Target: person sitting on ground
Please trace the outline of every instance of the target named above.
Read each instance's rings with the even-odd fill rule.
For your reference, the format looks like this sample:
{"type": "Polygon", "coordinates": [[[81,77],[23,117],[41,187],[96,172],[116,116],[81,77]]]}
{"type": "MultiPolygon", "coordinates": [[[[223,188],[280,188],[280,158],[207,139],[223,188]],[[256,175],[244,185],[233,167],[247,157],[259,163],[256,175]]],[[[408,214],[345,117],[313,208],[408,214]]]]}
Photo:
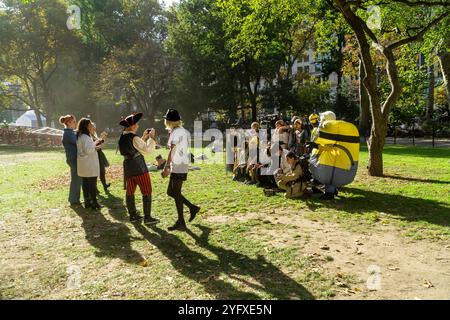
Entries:
{"type": "Polygon", "coordinates": [[[236,157],[236,165],[233,170],[233,181],[238,181],[242,182],[246,181],[246,179],[250,180],[250,177],[247,177],[247,161],[249,154],[248,142],[246,140],[244,143],[244,148],[238,148],[237,153],[238,153],[236,157]]]}
{"type": "Polygon", "coordinates": [[[285,149],[289,148],[288,147],[289,139],[289,126],[286,126],[285,122],[282,120],[278,120],[275,124],[274,138],[275,137],[277,137],[280,145],[285,149]]]}
{"type": "Polygon", "coordinates": [[[296,155],[300,157],[301,156],[305,153],[305,145],[306,143],[309,139],[308,133],[301,119],[297,119],[294,123],[295,135],[295,142],[294,142],[290,151],[293,151],[296,155]]]}
{"type": "Polygon", "coordinates": [[[297,198],[302,197],[304,193],[306,188],[306,184],[303,180],[303,171],[300,163],[297,157],[294,152],[291,151],[290,150],[286,156],[287,162],[290,166],[290,170],[287,174],[281,173],[276,176],[276,182],[279,188],[286,191],[285,196],[287,198],[297,198]]]}
{"type": "Polygon", "coordinates": [[[159,155],[154,159],[156,160],[155,164],[157,168],[157,170],[163,170],[166,163],[166,159],[165,159],[160,155],[159,155]]]}

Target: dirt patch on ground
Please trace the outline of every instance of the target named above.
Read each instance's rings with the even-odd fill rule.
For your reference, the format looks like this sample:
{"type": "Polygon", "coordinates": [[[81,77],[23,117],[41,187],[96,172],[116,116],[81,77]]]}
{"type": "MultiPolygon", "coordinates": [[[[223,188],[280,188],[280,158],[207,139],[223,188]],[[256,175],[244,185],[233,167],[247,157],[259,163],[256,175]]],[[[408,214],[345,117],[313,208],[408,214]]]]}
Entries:
{"type": "Polygon", "coordinates": [[[270,212],[231,216],[209,216],[206,220],[215,223],[226,223],[248,221],[254,219],[262,220],[263,225],[259,224],[255,226],[248,232],[248,236],[275,248],[280,247],[298,247],[299,259],[307,258],[317,263],[318,272],[325,272],[334,276],[337,284],[342,289],[337,292],[336,299],[450,299],[450,244],[441,242],[431,242],[426,240],[414,241],[399,234],[398,230],[391,227],[382,227],[365,234],[345,230],[337,224],[326,222],[313,221],[304,217],[298,212],[270,212]],[[350,283],[340,279],[353,279],[350,283]]]}
{"type": "MultiPolygon", "coordinates": [[[[36,183],[35,183],[34,187],[38,188],[41,190],[53,190],[58,189],[62,187],[68,187],[70,182],[70,178],[67,174],[63,174],[47,179],[45,179],[36,183]]],[[[106,181],[114,181],[123,180],[123,170],[122,166],[118,165],[112,165],[106,169],[106,181]]]]}

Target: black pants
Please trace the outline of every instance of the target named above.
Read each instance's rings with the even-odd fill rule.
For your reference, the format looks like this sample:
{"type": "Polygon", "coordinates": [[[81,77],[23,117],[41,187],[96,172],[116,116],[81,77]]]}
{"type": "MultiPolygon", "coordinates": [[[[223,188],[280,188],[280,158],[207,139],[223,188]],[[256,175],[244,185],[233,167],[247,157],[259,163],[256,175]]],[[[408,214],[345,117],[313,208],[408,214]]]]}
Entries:
{"type": "Polygon", "coordinates": [[[100,164],[100,180],[104,188],[106,188],[107,185],[106,180],[106,170],[105,166],[101,163],[100,164]]]}
{"type": "Polygon", "coordinates": [[[187,174],[175,174],[171,173],[170,179],[167,191],[167,195],[171,197],[175,200],[178,216],[178,222],[185,223],[183,212],[183,205],[185,205],[190,209],[195,206],[187,200],[182,194],[182,187],[183,183],[186,179],[187,174]]]}
{"type": "Polygon", "coordinates": [[[89,204],[92,203],[96,203],[97,201],[96,196],[97,198],[97,177],[83,177],[82,180],[82,187],[85,203],[89,204]]]}

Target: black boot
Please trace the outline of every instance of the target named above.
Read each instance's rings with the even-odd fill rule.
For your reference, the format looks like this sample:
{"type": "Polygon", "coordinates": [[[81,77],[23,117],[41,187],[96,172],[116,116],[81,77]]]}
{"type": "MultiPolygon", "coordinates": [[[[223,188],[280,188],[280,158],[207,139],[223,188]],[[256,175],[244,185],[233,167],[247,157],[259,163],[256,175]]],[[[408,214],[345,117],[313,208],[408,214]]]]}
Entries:
{"type": "Polygon", "coordinates": [[[149,196],[143,196],[143,200],[144,220],[144,224],[149,225],[154,225],[158,223],[159,221],[158,219],[151,217],[151,209],[152,197],[148,195],[149,196]]]}
{"type": "Polygon", "coordinates": [[[137,212],[135,202],[135,196],[133,195],[131,196],[126,196],[126,204],[128,212],[130,216],[130,220],[131,222],[135,222],[141,220],[142,218],[137,212]]]}
{"type": "Polygon", "coordinates": [[[91,202],[89,198],[84,198],[84,205],[85,209],[90,209],[92,206],[91,202]]]}
{"type": "Polygon", "coordinates": [[[201,208],[197,206],[193,205],[190,209],[190,217],[189,222],[192,222],[195,218],[197,214],[200,210],[201,208]]]}

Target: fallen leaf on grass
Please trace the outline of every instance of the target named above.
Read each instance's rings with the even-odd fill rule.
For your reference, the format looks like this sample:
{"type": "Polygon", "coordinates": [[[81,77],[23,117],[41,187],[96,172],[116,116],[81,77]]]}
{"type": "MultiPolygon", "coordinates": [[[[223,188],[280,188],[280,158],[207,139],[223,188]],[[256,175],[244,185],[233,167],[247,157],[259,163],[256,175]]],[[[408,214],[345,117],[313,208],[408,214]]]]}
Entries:
{"type": "Polygon", "coordinates": [[[142,260],[144,261],[139,262],[139,265],[143,267],[148,267],[149,264],[147,260],[142,260]]]}
{"type": "Polygon", "coordinates": [[[396,271],[400,270],[400,268],[396,267],[388,267],[389,270],[396,271]]]}
{"type": "Polygon", "coordinates": [[[423,286],[427,288],[431,288],[435,286],[431,283],[432,282],[428,280],[424,280],[423,286]]]}
{"type": "Polygon", "coordinates": [[[357,255],[361,255],[362,253],[362,251],[357,247],[355,251],[355,252],[357,255]]]}
{"type": "Polygon", "coordinates": [[[324,250],[328,250],[331,248],[327,245],[324,245],[320,247],[320,249],[324,250]]]}

